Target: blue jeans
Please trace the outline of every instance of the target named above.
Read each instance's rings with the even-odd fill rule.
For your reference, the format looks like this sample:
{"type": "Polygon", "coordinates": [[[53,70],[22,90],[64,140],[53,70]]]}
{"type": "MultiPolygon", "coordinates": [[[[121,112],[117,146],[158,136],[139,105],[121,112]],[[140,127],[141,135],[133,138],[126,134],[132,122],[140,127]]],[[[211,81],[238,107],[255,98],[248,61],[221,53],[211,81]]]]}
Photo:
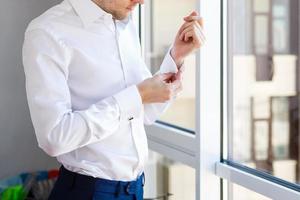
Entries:
{"type": "Polygon", "coordinates": [[[143,173],[137,180],[128,182],[122,181],[115,181],[91,177],[72,172],[66,169],[62,166],[60,170],[58,178],[50,195],[48,200],[143,200],[143,193],[144,177],[143,173]]]}

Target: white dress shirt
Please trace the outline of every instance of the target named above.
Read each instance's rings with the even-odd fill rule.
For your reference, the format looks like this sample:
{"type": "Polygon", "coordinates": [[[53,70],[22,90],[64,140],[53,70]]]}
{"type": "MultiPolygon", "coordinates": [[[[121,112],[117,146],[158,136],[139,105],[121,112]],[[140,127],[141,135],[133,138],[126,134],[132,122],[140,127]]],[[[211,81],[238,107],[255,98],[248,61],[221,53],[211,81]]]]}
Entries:
{"type": "MultiPolygon", "coordinates": [[[[26,31],[23,49],[23,61],[26,78],[26,89],[30,112],[39,146],[48,154],[55,157],[69,170],[86,175],[113,180],[133,180],[143,172],[148,152],[147,140],[143,124],[150,124],[154,122],[169,104],[169,102],[143,105],[136,85],[152,76],[142,59],[137,31],[130,16],[121,21],[115,20],[90,0],[65,0],[60,4],[50,9],[30,23],[26,31]]],[[[160,72],[177,72],[177,67],[168,52],[160,68],[160,72]]]]}

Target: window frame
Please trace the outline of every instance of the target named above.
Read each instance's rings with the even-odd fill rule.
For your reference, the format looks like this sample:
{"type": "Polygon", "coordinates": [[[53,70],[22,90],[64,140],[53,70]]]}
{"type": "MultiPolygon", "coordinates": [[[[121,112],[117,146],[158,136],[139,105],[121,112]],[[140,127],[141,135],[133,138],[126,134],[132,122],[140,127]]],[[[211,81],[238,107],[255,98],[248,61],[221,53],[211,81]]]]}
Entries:
{"type": "MultiPolygon", "coordinates": [[[[221,1],[223,5],[222,14],[222,30],[221,34],[222,40],[222,53],[223,61],[221,65],[223,73],[222,77],[223,81],[222,90],[223,107],[222,116],[222,132],[221,130],[222,138],[222,157],[221,162],[216,162],[216,175],[229,182],[229,184],[224,184],[226,190],[232,187],[232,183],[242,186],[248,189],[272,199],[278,200],[285,199],[293,200],[300,199],[300,194],[299,190],[300,186],[280,179],[255,169],[249,168],[230,161],[233,150],[232,145],[231,147],[233,137],[231,131],[233,126],[227,122],[231,122],[233,118],[232,113],[228,112],[233,106],[232,91],[227,88],[232,88],[233,84],[232,80],[228,78],[231,73],[232,75],[232,68],[227,67],[232,65],[232,44],[227,41],[232,41],[232,22],[228,19],[232,19],[232,14],[231,10],[232,6],[230,0],[221,1]]],[[[223,199],[230,199],[232,196],[229,191],[224,192],[223,199]]]]}
{"type": "MultiPolygon", "coordinates": [[[[229,42],[232,35],[232,23],[227,19],[231,19],[230,4],[230,0],[197,0],[197,4],[196,9],[205,20],[205,31],[207,38],[205,46],[196,55],[196,97],[196,127],[194,133],[188,132],[166,124],[157,122],[153,125],[145,127],[147,133],[149,148],[171,159],[188,165],[192,167],[196,170],[196,199],[228,199],[230,195],[227,189],[229,188],[226,181],[240,185],[248,189],[274,199],[286,199],[287,196],[291,200],[300,198],[300,193],[294,190],[277,183],[277,182],[260,177],[253,173],[229,164],[225,160],[231,158],[227,156],[232,154],[232,147],[229,146],[231,137],[229,130],[232,130],[228,123],[232,118],[228,111],[232,106],[232,101],[229,89],[233,84],[228,78],[230,68],[228,68],[232,63],[230,57],[232,48],[229,42]]],[[[146,19],[151,16],[151,1],[145,1],[145,5],[139,7],[139,27],[142,49],[142,54],[145,59],[145,54],[149,49],[151,36],[147,35],[145,31],[151,29],[151,24],[147,23],[146,19]]]]}
{"type": "MultiPolygon", "coordinates": [[[[197,134],[178,129],[171,125],[167,125],[167,123],[157,121],[153,125],[149,126],[144,126],[147,134],[149,148],[169,158],[186,164],[191,167],[196,168],[196,154],[197,150],[196,135],[197,134]]],[[[148,23],[148,18],[152,17],[151,8],[152,1],[145,1],[144,5],[140,7],[140,18],[142,26],[140,27],[140,31],[142,50],[142,55],[146,60],[145,52],[150,52],[151,36],[145,32],[151,29],[151,24],[148,23]]]]}
{"type": "MultiPolygon", "coordinates": [[[[221,52],[219,52],[220,46],[220,21],[221,5],[219,0],[211,0],[201,1],[201,8],[200,5],[200,0],[197,0],[196,10],[204,17],[207,25],[205,28],[206,35],[208,36],[205,47],[196,53],[196,88],[196,114],[195,119],[197,123],[194,134],[189,133],[183,130],[157,122],[151,126],[146,126],[149,148],[167,157],[193,167],[196,171],[196,199],[221,199],[221,182],[219,177],[215,175],[215,163],[220,161],[221,156],[220,143],[220,127],[221,122],[220,113],[221,102],[220,93],[220,75],[221,52]],[[203,66],[213,66],[207,69],[203,66]],[[217,12],[211,12],[208,10],[214,10],[217,12]],[[209,55],[214,55],[213,58],[209,55]],[[211,148],[213,145],[215,148],[211,148]]],[[[142,25],[140,29],[141,43],[143,48],[142,53],[145,59],[145,52],[150,49],[144,49],[150,46],[150,39],[146,32],[152,26],[146,22],[146,17],[151,17],[151,1],[145,1],[145,5],[141,7],[141,17],[142,25]]]]}

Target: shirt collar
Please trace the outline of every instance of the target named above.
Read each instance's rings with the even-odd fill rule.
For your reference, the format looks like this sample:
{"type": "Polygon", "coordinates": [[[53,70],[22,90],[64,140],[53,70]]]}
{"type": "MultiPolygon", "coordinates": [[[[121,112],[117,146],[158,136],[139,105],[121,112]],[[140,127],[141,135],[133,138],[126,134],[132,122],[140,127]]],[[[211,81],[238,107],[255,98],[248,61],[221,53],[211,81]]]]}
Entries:
{"type": "MultiPolygon", "coordinates": [[[[111,14],[106,12],[98,6],[91,0],[69,0],[69,1],[76,12],[79,16],[83,22],[84,25],[87,26],[92,23],[96,20],[100,18],[104,19],[105,20],[112,20],[112,16],[111,14]]],[[[120,21],[122,24],[127,25],[131,16],[130,14],[130,16],[123,20],[118,20],[116,21],[120,21]]]]}

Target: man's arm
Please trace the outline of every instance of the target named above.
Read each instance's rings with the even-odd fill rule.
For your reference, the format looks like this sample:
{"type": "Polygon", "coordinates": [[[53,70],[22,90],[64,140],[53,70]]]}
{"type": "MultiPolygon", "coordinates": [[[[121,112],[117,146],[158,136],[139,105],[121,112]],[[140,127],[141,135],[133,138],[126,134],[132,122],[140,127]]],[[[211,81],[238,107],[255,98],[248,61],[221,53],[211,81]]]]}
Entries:
{"type": "Polygon", "coordinates": [[[204,44],[205,40],[206,40],[205,35],[203,30],[204,22],[202,18],[198,16],[197,12],[193,11],[189,16],[184,17],[184,22],[177,33],[173,46],[171,50],[171,55],[177,65],[181,65],[186,57],[200,48],[204,44]]]}
{"type": "MultiPolygon", "coordinates": [[[[173,45],[168,52],[165,57],[160,69],[157,74],[166,73],[173,73],[173,76],[169,80],[170,84],[173,84],[172,89],[172,96],[171,100],[182,90],[181,79],[182,74],[183,70],[182,67],[185,57],[192,53],[198,49],[204,44],[205,38],[202,28],[203,24],[202,18],[199,18],[197,12],[192,12],[190,15],[184,18],[184,22],[177,34],[173,45]]],[[[152,103],[144,105],[144,123],[149,125],[155,122],[159,117],[168,107],[172,101],[167,101],[163,103],[152,103]]],[[[144,73],[146,77],[151,75],[147,67],[144,67],[144,73]]]]}
{"type": "MultiPolygon", "coordinates": [[[[164,102],[171,98],[170,87],[165,82],[171,75],[166,74],[147,79],[138,86],[132,85],[116,94],[99,101],[83,110],[72,110],[71,97],[67,81],[69,76],[68,69],[71,56],[70,50],[60,41],[59,41],[49,32],[44,30],[37,29],[26,32],[23,48],[23,61],[26,78],[26,89],[28,102],[31,116],[39,146],[50,156],[57,156],[96,142],[100,141],[109,136],[118,130],[121,122],[127,121],[133,118],[139,118],[143,113],[143,104],[150,102],[164,102]]],[[[124,132],[124,137],[131,137],[130,133],[124,132]]]]}
{"type": "Polygon", "coordinates": [[[160,70],[152,77],[151,73],[144,62],[142,63],[141,72],[142,76],[146,80],[140,84],[138,84],[138,88],[143,98],[143,96],[147,97],[143,100],[144,108],[144,122],[146,125],[150,125],[154,123],[159,117],[169,106],[172,101],[176,96],[182,89],[181,78],[181,72],[171,56],[169,51],[168,51],[160,67],[160,70]],[[161,93],[155,87],[151,87],[148,83],[149,86],[144,91],[143,86],[151,79],[156,80],[160,79],[160,83],[162,81],[166,88],[166,90],[161,93]],[[160,101],[154,101],[151,99],[161,95],[165,98],[160,101]],[[144,92],[147,95],[143,95],[144,92]]]}

